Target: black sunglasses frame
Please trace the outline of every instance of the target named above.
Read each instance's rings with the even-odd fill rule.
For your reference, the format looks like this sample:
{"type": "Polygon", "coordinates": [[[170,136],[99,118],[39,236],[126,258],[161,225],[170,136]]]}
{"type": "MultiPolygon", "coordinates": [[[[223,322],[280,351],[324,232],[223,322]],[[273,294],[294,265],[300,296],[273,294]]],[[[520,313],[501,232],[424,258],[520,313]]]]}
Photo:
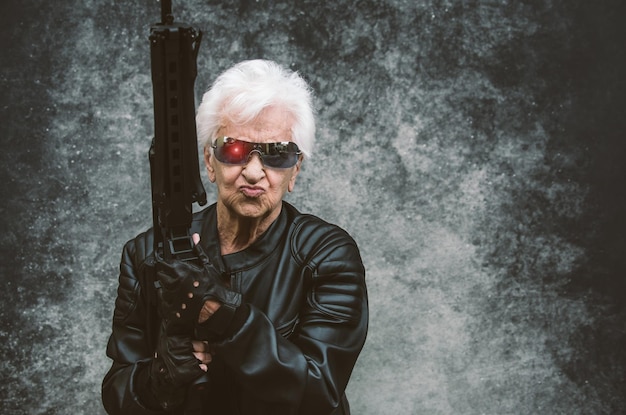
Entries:
{"type": "Polygon", "coordinates": [[[211,146],[214,155],[217,160],[225,164],[234,165],[243,165],[247,164],[252,153],[256,151],[259,155],[262,162],[265,167],[277,169],[283,169],[290,168],[297,164],[299,158],[302,152],[294,142],[285,142],[255,143],[237,139],[226,136],[215,139],[211,146]]]}

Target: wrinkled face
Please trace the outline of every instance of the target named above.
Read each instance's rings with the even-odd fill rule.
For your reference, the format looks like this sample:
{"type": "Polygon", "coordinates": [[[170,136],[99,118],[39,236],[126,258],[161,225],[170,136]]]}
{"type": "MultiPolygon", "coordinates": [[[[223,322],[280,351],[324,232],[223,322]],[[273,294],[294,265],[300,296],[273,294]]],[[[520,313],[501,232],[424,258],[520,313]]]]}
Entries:
{"type": "MultiPolygon", "coordinates": [[[[284,169],[271,168],[264,166],[258,153],[253,150],[246,165],[230,165],[218,161],[207,146],[204,151],[204,157],[210,181],[216,183],[218,192],[218,204],[226,208],[230,215],[244,219],[275,219],[280,212],[283,196],[289,191],[293,190],[296,178],[299,173],[302,159],[297,162],[295,166],[284,169]]],[[[218,131],[217,136],[226,136],[245,141],[261,143],[292,141],[291,137],[292,117],[287,112],[275,107],[269,107],[261,112],[259,116],[247,125],[237,125],[226,120],[218,131]]]]}

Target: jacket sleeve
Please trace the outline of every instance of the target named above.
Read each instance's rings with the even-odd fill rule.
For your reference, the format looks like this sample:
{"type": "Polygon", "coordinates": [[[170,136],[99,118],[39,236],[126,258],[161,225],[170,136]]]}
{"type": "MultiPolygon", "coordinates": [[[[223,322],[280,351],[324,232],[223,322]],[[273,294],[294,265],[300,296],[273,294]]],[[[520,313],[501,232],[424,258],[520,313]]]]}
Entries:
{"type": "Polygon", "coordinates": [[[139,280],[145,273],[146,264],[145,260],[150,238],[143,234],[127,243],[124,248],[120,266],[119,282],[115,304],[112,332],[107,345],[107,356],[113,360],[112,366],[105,376],[102,386],[102,400],[107,413],[114,414],[152,415],[162,413],[157,411],[152,411],[140,402],[134,383],[139,371],[153,358],[149,345],[150,330],[149,307],[146,300],[147,296],[143,295],[139,280]]]}
{"type": "Polygon", "coordinates": [[[301,308],[297,328],[288,338],[280,336],[266,315],[252,305],[246,322],[225,340],[215,345],[216,351],[243,386],[244,393],[254,395],[251,401],[280,409],[280,413],[321,415],[330,414],[339,406],[355,363],[365,341],[368,322],[368,311],[364,269],[358,249],[352,238],[340,228],[325,224],[312,229],[309,225],[306,232],[296,232],[297,236],[292,243],[293,254],[301,263],[302,275],[294,276],[307,280],[306,297],[301,308]]]}

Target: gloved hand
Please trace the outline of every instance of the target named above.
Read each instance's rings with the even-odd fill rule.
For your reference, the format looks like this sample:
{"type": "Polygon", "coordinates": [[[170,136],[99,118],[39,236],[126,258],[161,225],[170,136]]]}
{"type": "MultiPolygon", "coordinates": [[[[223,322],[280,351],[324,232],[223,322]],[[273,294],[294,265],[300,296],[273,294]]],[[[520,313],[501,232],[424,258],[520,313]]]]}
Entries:
{"type": "Polygon", "coordinates": [[[171,409],[181,405],[185,400],[189,385],[205,373],[200,367],[200,362],[193,354],[192,338],[184,336],[168,336],[161,330],[154,359],[150,364],[149,374],[150,378],[149,382],[152,395],[163,409],[171,409]]]}
{"type": "Polygon", "coordinates": [[[212,324],[213,328],[218,332],[224,329],[241,303],[241,295],[227,288],[222,281],[220,272],[211,262],[198,243],[194,248],[198,261],[167,261],[161,260],[156,263],[157,278],[161,286],[160,305],[162,315],[166,323],[166,333],[171,334],[190,334],[198,324],[198,318],[205,301],[212,300],[221,303],[219,313],[210,318],[206,324],[216,319],[212,324]]]}

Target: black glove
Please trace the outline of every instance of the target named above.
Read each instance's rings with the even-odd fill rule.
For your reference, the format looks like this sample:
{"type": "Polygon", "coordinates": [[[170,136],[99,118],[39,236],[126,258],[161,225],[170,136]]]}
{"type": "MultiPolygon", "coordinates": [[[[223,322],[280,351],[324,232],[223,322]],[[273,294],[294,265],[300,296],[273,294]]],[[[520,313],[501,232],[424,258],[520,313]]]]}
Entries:
{"type": "MultiPolygon", "coordinates": [[[[221,272],[212,264],[198,243],[194,248],[198,261],[168,261],[160,260],[156,264],[157,276],[161,289],[161,312],[166,324],[166,333],[171,334],[190,334],[198,325],[198,318],[205,301],[210,300],[221,302],[221,308],[206,323],[202,324],[202,328],[211,327],[211,331],[218,335],[223,332],[230,322],[237,308],[241,303],[241,295],[227,288],[222,281],[221,272]]],[[[207,340],[207,334],[197,339],[207,340]]]]}
{"type": "Polygon", "coordinates": [[[162,329],[159,339],[155,356],[150,364],[149,373],[150,391],[162,409],[171,409],[181,405],[185,401],[188,387],[197,379],[206,373],[199,366],[200,362],[193,354],[193,347],[190,337],[180,336],[168,336],[162,329]]]}

